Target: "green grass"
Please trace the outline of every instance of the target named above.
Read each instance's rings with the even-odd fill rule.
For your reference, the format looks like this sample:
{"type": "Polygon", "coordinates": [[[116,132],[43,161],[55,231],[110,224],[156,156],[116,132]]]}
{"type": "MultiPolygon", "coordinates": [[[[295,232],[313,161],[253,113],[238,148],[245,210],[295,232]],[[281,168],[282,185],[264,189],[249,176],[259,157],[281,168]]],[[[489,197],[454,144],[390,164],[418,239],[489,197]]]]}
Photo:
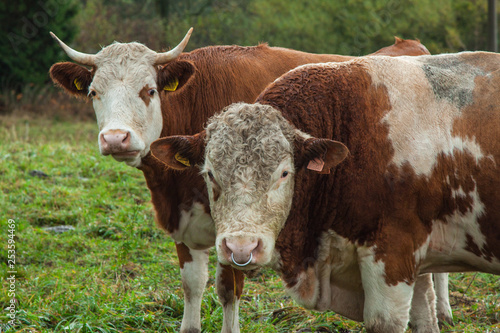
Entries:
{"type": "MultiPolygon", "coordinates": [[[[113,160],[99,155],[96,142],[97,130],[95,123],[74,123],[40,119],[23,119],[12,117],[0,118],[0,240],[1,275],[0,306],[4,310],[9,304],[7,285],[7,220],[16,220],[16,288],[17,310],[15,332],[175,332],[179,330],[183,309],[183,297],[174,244],[154,223],[150,197],[141,172],[113,160]],[[44,226],[71,225],[76,229],[59,235],[46,231],[44,226]]],[[[291,332],[309,329],[313,332],[363,332],[362,325],[345,319],[331,312],[323,313],[310,312],[299,307],[284,293],[281,281],[272,271],[265,270],[247,281],[240,308],[242,332],[291,332]]],[[[444,328],[442,332],[500,332],[500,284],[497,276],[482,274],[467,273],[453,275],[451,283],[452,299],[456,326],[444,328]]],[[[222,312],[214,289],[215,253],[211,251],[210,278],[202,304],[202,323],[204,332],[219,332],[222,324],[222,312]]],[[[0,322],[7,323],[7,311],[1,311],[0,322]]]]}

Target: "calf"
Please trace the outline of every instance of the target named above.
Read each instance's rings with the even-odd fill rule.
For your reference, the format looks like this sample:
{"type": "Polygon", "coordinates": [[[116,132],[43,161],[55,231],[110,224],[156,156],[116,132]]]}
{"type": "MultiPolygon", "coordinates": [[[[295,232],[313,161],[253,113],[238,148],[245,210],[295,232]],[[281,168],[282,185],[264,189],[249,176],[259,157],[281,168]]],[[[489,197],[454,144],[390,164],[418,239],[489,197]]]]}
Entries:
{"type": "Polygon", "coordinates": [[[366,57],[343,63],[305,65],[290,71],[265,89],[254,104],[235,103],[210,120],[205,132],[190,136],[178,136],[157,140],[151,147],[153,154],[172,168],[188,168],[174,159],[180,156],[192,165],[200,166],[207,185],[212,216],[217,232],[216,247],[220,263],[242,269],[270,266],[280,273],[288,290],[300,304],[310,309],[333,310],[353,320],[364,321],[368,332],[404,332],[410,319],[416,326],[415,332],[439,332],[437,322],[432,317],[410,312],[410,308],[423,303],[434,304],[430,272],[481,271],[500,275],[500,171],[500,54],[478,52],[431,56],[390,58],[386,57],[366,57]]]}

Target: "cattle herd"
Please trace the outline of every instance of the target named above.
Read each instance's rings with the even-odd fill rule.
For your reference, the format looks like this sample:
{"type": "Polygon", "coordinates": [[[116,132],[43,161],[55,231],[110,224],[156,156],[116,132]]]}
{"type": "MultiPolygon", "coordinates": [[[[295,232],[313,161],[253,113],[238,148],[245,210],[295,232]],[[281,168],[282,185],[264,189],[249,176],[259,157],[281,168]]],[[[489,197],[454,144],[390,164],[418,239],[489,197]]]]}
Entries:
{"type": "Polygon", "coordinates": [[[160,54],[139,43],[113,43],[94,55],[77,52],[52,35],[73,62],[56,63],[49,69],[52,80],[72,95],[91,98],[100,130],[98,140],[100,152],[142,171],[151,194],[157,222],[175,241],[184,291],[184,314],[180,330],[184,333],[201,332],[201,300],[208,277],[208,249],[215,245],[218,257],[216,288],[223,310],[222,332],[239,332],[238,311],[246,273],[264,266],[273,268],[280,275],[288,292],[304,307],[321,311],[330,310],[365,324],[367,332],[404,332],[410,322],[413,332],[437,333],[441,322],[453,323],[448,297],[448,272],[478,271],[500,275],[500,103],[500,54],[483,52],[431,55],[419,41],[396,39],[395,44],[363,57],[308,53],[262,44],[254,47],[211,46],[184,53],[192,28],[178,47],[160,54]]]}

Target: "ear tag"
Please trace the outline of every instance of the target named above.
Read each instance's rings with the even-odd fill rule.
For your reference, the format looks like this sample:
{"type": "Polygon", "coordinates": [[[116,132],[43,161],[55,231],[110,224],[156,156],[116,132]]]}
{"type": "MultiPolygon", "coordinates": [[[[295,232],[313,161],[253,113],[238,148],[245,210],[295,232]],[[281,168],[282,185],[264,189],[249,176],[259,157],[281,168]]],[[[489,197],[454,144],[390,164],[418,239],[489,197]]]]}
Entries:
{"type": "Polygon", "coordinates": [[[314,159],[309,161],[307,168],[307,169],[312,170],[317,172],[321,172],[323,169],[325,162],[322,160],[324,159],[316,158],[314,159]]]}
{"type": "Polygon", "coordinates": [[[83,90],[83,88],[82,83],[77,79],[79,78],[75,78],[74,80],[74,84],[78,91],[79,90],[83,90]]]}
{"type": "Polygon", "coordinates": [[[177,88],[179,84],[179,81],[177,77],[175,77],[172,81],[168,82],[164,87],[163,90],[170,91],[175,91],[177,88]]]}
{"type": "Polygon", "coordinates": [[[189,167],[190,165],[190,163],[188,159],[184,157],[183,157],[178,153],[176,153],[174,157],[177,161],[184,165],[189,167]]]}

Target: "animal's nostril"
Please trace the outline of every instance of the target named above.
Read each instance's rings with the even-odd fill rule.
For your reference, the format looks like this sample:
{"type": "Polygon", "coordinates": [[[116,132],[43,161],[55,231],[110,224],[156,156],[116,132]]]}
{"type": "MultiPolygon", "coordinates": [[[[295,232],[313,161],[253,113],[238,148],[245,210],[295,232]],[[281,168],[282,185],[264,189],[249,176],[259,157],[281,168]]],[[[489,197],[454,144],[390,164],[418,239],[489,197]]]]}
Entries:
{"type": "Polygon", "coordinates": [[[126,132],[125,136],[122,141],[122,143],[126,144],[127,143],[130,141],[130,132],[126,132]]]}
{"type": "Polygon", "coordinates": [[[258,253],[253,251],[259,251],[259,246],[262,247],[261,244],[260,239],[258,240],[251,238],[249,239],[237,237],[235,238],[223,239],[222,244],[222,248],[224,252],[224,256],[231,262],[239,266],[245,266],[252,262],[254,256],[258,253]]]}

